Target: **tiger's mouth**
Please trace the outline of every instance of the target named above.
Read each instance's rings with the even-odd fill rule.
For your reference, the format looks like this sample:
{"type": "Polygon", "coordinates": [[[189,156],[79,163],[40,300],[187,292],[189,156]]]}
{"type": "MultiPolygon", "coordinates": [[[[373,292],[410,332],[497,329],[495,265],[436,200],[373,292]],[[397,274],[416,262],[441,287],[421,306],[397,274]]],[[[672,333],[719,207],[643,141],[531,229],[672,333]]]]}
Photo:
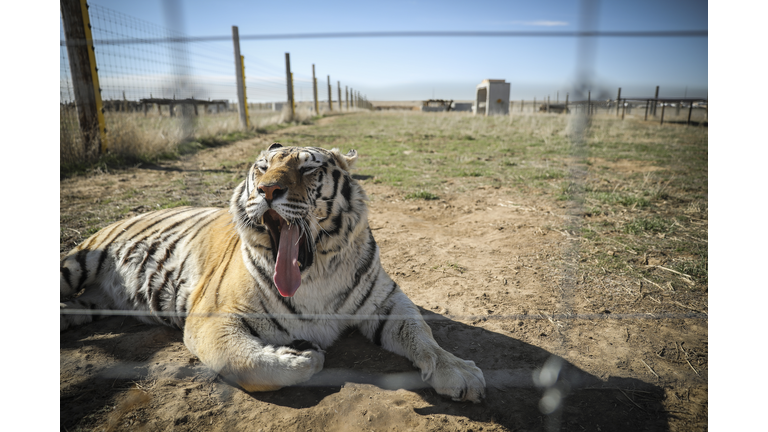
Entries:
{"type": "Polygon", "coordinates": [[[307,239],[297,223],[293,223],[284,219],[274,209],[269,209],[262,217],[262,223],[268,228],[272,242],[272,249],[275,266],[273,280],[280,294],[285,297],[292,297],[298,289],[301,283],[301,269],[307,269],[312,262],[312,256],[307,245],[307,239]]]}

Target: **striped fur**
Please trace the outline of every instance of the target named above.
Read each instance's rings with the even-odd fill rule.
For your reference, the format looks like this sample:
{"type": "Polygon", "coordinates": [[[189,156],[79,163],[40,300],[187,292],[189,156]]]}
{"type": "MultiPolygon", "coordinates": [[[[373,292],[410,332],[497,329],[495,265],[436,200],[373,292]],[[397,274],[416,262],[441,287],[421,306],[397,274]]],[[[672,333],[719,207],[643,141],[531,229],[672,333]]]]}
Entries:
{"type": "Polygon", "coordinates": [[[457,400],[481,401],[486,391],[482,371],[471,362],[459,359],[438,346],[418,310],[381,267],[379,250],[368,225],[365,192],[348,172],[358,156],[354,150],[343,156],[337,149],[283,147],[276,143],[262,153],[233,193],[229,209],[179,207],[145,214],[107,226],[74,249],[62,260],[60,282],[62,299],[80,295],[62,303],[61,330],[91,321],[92,315],[71,314],[72,309],[115,309],[147,312],[142,321],[170,325],[183,329],[185,345],[208,367],[236,382],[247,391],[264,391],[301,383],[323,368],[324,352],[346,328],[355,327],[375,343],[410,359],[436,391],[457,400]],[[297,233],[298,266],[301,281],[297,291],[281,295],[283,283],[276,277],[278,255],[292,249],[286,233],[297,233]]]}

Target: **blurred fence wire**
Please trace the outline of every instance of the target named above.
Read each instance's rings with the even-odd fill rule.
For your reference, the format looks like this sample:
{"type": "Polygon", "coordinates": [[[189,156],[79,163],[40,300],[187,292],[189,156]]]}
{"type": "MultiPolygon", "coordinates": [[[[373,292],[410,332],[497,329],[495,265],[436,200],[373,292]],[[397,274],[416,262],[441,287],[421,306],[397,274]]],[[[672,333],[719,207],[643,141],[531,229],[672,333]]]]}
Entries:
{"type": "MultiPolygon", "coordinates": [[[[101,90],[104,117],[111,150],[119,153],[140,140],[167,151],[190,134],[181,130],[181,118],[194,118],[192,135],[202,136],[241,130],[237,114],[237,85],[234,75],[231,36],[191,37],[98,5],[90,5],[88,10],[101,90]]],[[[613,104],[604,101],[584,109],[584,101],[590,98],[588,91],[593,75],[595,40],[599,37],[707,37],[707,31],[597,32],[596,1],[582,1],[580,30],[575,32],[375,32],[266,35],[242,35],[241,40],[392,37],[579,37],[578,51],[577,82],[571,95],[575,113],[571,118],[574,133],[570,135],[573,161],[570,178],[575,196],[584,183],[585,169],[578,162],[584,159],[585,134],[589,124],[587,117],[595,108],[618,114],[620,98],[613,104]]],[[[560,301],[566,312],[562,314],[540,314],[424,317],[430,319],[497,320],[557,320],[566,324],[573,320],[708,319],[706,312],[641,314],[577,314],[569,309],[575,283],[579,245],[572,243],[563,247],[564,259],[569,262],[563,270],[560,301]]],[[[259,95],[248,106],[252,124],[257,125],[285,120],[287,77],[282,67],[259,59],[247,58],[245,82],[249,95],[259,95]]],[[[71,163],[88,157],[88,150],[78,124],[77,107],[64,28],[62,23],[60,59],[60,146],[62,163],[71,163]]],[[[346,108],[348,100],[354,100],[356,93],[326,74],[314,76],[296,71],[291,78],[296,108],[313,113],[316,90],[319,112],[330,111],[329,99],[333,100],[333,109],[346,108]]],[[[82,314],[132,316],[177,316],[171,313],[142,311],[62,310],[61,314],[82,314]]],[[[578,199],[573,199],[568,209],[570,230],[578,232],[582,212],[578,199]]],[[[560,425],[556,416],[556,409],[552,409],[547,429],[558,430],[560,425]]],[[[300,319],[358,319],[362,317],[317,315],[300,319]]],[[[646,100],[634,107],[645,108],[647,118],[650,101],[646,100]]],[[[523,112],[525,101],[521,101],[517,111],[523,112]]],[[[148,155],[153,151],[147,148],[138,151],[148,155]]],[[[537,112],[535,100],[529,111],[537,112]]],[[[568,334],[565,328],[559,333],[565,338],[568,334]]],[[[284,320],[296,318],[292,315],[283,315],[284,320]]]]}

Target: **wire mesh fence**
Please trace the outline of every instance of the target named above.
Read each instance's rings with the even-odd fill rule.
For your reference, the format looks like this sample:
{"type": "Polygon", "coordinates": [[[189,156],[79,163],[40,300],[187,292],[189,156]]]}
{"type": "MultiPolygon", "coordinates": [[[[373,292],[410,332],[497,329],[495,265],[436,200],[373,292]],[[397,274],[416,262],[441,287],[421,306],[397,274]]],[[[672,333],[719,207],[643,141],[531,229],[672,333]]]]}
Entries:
{"type": "MultiPolygon", "coordinates": [[[[202,40],[179,43],[185,38],[182,33],[94,4],[88,8],[109,151],[114,154],[145,158],[174,153],[179,143],[192,139],[219,135],[243,130],[238,118],[237,89],[232,40],[202,40]]],[[[263,60],[245,59],[245,85],[249,99],[249,125],[255,128],[288,120],[285,93],[287,83],[284,70],[263,60]]],[[[93,159],[97,152],[88,146],[78,126],[77,108],[66,38],[62,22],[60,57],[60,102],[61,120],[60,161],[65,165],[93,159]]],[[[304,120],[315,114],[313,81],[311,75],[296,72],[293,77],[294,98],[298,115],[304,120]]],[[[317,93],[319,113],[331,111],[325,81],[318,77],[317,93]]],[[[334,86],[330,96],[336,109],[339,109],[338,86],[334,86]]]]}
{"type": "MultiPolygon", "coordinates": [[[[129,146],[135,148],[137,142],[147,142],[148,147],[137,152],[147,154],[154,151],[171,152],[178,143],[191,137],[240,130],[235,101],[237,97],[231,42],[227,40],[189,40],[179,44],[184,35],[93,4],[89,10],[111,151],[120,152],[129,146]]],[[[709,320],[704,311],[678,313],[663,311],[656,313],[575,313],[569,310],[565,313],[526,313],[507,315],[425,315],[425,320],[433,322],[452,320],[542,321],[560,325],[563,346],[567,346],[567,325],[576,321],[709,320]]],[[[256,59],[246,59],[245,81],[249,97],[257,93],[259,102],[249,102],[250,121],[256,126],[285,118],[287,81],[281,67],[256,59]]],[[[515,374],[499,368],[488,375],[510,387],[535,387],[543,390],[538,409],[544,414],[546,430],[559,430],[562,425],[559,420],[561,401],[569,390],[561,388],[558,375],[566,376],[565,366],[552,360],[558,357],[553,355],[543,360],[539,369],[523,371],[525,384],[516,383],[515,374]],[[548,381],[541,376],[554,375],[556,379],[548,381]]],[[[310,113],[315,110],[314,93],[317,92],[319,112],[324,113],[346,107],[347,90],[323,74],[314,80],[310,74],[295,72],[292,79],[296,108],[310,113]]],[[[78,160],[86,154],[85,143],[79,131],[66,48],[62,43],[60,81],[62,161],[78,160]]],[[[587,123],[584,114],[592,112],[615,116],[618,102],[597,102],[584,108],[585,94],[577,94],[571,109],[578,115],[570,135],[573,159],[584,159],[587,123]]],[[[579,244],[566,242],[563,248],[563,258],[574,266],[564,268],[558,299],[569,309],[577,283],[579,244]]],[[[534,113],[556,109],[539,101],[512,101],[510,112],[534,113]]],[[[567,209],[570,231],[580,231],[584,210],[581,203],[572,198],[567,209]]],[[[156,312],[92,310],[88,314],[122,316],[178,316],[174,313],[156,312]]],[[[584,167],[574,163],[569,176],[575,196],[584,183],[584,167]]],[[[247,315],[253,319],[297,319],[296,314],[247,315]]],[[[304,315],[298,319],[346,320],[354,317],[322,314],[316,316],[304,315]]],[[[635,110],[648,110],[649,103],[630,102],[625,109],[628,116],[635,110]]],[[[63,315],[85,313],[81,311],[64,310],[63,315]]],[[[375,315],[363,318],[378,321],[383,316],[375,315]]],[[[680,110],[680,104],[669,108],[680,110]]],[[[400,388],[421,388],[404,385],[400,388]]]]}

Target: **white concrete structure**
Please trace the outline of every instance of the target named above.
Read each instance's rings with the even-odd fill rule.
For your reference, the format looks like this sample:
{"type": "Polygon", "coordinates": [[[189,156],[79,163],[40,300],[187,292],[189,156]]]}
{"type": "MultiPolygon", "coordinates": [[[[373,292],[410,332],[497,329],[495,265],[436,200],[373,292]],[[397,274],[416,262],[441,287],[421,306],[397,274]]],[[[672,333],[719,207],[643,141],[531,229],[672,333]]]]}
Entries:
{"type": "Polygon", "coordinates": [[[510,83],[506,83],[505,80],[489,79],[484,79],[476,88],[475,108],[474,110],[475,114],[486,115],[509,115],[510,83]]]}

